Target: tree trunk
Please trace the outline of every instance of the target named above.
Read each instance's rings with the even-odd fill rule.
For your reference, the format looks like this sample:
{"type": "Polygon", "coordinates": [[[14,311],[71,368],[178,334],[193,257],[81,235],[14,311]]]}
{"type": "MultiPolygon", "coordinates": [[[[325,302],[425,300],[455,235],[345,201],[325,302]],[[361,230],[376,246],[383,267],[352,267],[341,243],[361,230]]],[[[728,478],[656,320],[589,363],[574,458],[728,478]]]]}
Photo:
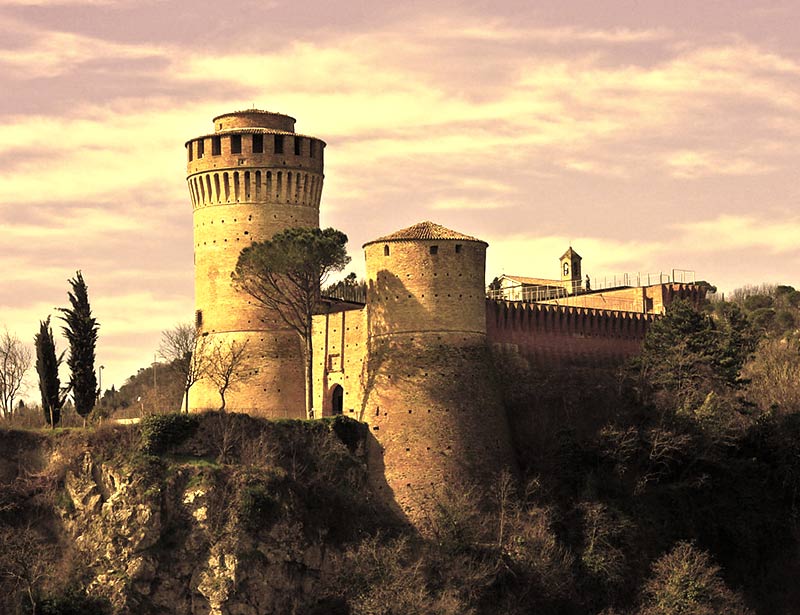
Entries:
{"type": "Polygon", "coordinates": [[[184,400],[184,408],[186,414],[187,412],[187,415],[189,411],[188,407],[189,387],[185,387],[184,400]]]}

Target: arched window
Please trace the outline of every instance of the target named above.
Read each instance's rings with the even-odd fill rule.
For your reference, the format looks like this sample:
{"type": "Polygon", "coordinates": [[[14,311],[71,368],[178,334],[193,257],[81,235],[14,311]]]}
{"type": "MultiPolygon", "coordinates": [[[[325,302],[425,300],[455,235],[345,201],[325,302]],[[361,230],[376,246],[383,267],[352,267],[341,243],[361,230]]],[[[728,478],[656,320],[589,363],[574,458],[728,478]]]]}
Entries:
{"type": "Polygon", "coordinates": [[[384,256],[389,256],[390,254],[390,249],[388,245],[385,245],[384,248],[384,256]]]}
{"type": "Polygon", "coordinates": [[[343,414],[343,410],[344,390],[342,386],[338,384],[335,384],[332,390],[331,397],[331,411],[334,416],[343,414]]]}

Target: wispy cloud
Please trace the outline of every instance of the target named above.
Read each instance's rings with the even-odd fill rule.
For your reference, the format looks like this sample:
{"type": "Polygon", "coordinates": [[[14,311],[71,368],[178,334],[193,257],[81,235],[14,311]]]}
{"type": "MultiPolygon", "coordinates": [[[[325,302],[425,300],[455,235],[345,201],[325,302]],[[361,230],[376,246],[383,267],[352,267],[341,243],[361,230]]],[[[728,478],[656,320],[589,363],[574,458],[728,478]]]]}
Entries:
{"type": "Polygon", "coordinates": [[[23,80],[41,78],[49,78],[64,74],[84,63],[101,59],[105,61],[117,60],[145,59],[165,56],[165,50],[154,47],[120,43],[63,31],[34,29],[15,20],[2,20],[0,24],[0,32],[19,34],[21,32],[26,34],[25,44],[18,45],[12,48],[0,48],[0,66],[15,78],[23,80]]]}
{"type": "Polygon", "coordinates": [[[757,249],[770,255],[785,254],[798,254],[798,237],[800,237],[800,216],[788,216],[777,219],[761,219],[750,216],[721,215],[712,219],[699,221],[691,224],[678,224],[674,226],[681,232],[680,244],[697,252],[723,252],[734,253],[749,249],[757,249]]]}

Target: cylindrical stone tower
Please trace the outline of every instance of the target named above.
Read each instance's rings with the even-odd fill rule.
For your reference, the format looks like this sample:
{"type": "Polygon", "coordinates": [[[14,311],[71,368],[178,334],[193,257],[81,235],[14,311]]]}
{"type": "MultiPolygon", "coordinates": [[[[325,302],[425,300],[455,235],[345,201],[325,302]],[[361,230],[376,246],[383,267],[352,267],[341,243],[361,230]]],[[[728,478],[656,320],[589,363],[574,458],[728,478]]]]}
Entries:
{"type": "MultiPolygon", "coordinates": [[[[205,338],[204,348],[246,343],[246,361],[239,371],[243,378],[226,392],[226,408],[269,417],[305,417],[303,367],[300,342],[296,333],[288,329],[278,316],[254,305],[248,296],[233,290],[230,277],[241,250],[252,242],[270,239],[276,233],[291,227],[318,227],[320,201],[323,182],[323,140],[294,133],[294,117],[252,109],[214,117],[214,132],[186,142],[188,159],[187,180],[193,207],[196,324],[205,338]]],[[[190,391],[190,407],[193,411],[220,407],[220,395],[211,380],[203,379],[195,384],[190,391]]]]}
{"type": "Polygon", "coordinates": [[[384,467],[386,483],[400,507],[412,522],[423,527],[443,486],[475,485],[487,490],[504,466],[515,467],[506,416],[492,371],[486,337],[485,296],[485,242],[427,221],[365,244],[367,279],[368,356],[365,367],[365,417],[379,445],[382,460],[372,459],[371,467],[384,467]]]}

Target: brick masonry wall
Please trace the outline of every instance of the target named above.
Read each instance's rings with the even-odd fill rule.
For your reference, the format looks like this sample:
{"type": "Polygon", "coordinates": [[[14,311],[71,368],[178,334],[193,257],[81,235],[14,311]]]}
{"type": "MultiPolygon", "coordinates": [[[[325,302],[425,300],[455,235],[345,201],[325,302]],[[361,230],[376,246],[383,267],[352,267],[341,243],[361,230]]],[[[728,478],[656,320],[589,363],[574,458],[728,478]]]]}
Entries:
{"type": "Polygon", "coordinates": [[[382,469],[381,474],[373,477],[376,485],[389,491],[386,495],[394,499],[412,523],[421,524],[432,511],[436,495],[445,484],[452,487],[477,486],[483,494],[489,489],[504,466],[514,468],[515,463],[505,414],[492,373],[488,350],[484,340],[475,335],[472,344],[466,344],[459,338],[455,344],[445,338],[438,340],[400,335],[378,340],[370,349],[367,371],[370,383],[366,396],[364,417],[379,445],[370,450],[370,469],[382,469]]]}
{"type": "Polygon", "coordinates": [[[314,318],[313,344],[314,348],[314,387],[315,399],[314,406],[317,416],[330,416],[332,412],[332,395],[335,386],[341,386],[344,392],[343,407],[343,415],[359,420],[364,420],[363,395],[366,380],[363,376],[367,349],[367,329],[366,312],[365,308],[348,310],[342,309],[335,311],[338,306],[332,305],[329,313],[321,314],[314,318]]]}
{"type": "Polygon", "coordinates": [[[550,305],[514,303],[486,300],[487,339],[492,344],[518,352],[536,362],[549,363],[611,363],[623,360],[637,353],[648,327],[654,316],[645,314],[550,305]]]}
{"type": "Polygon", "coordinates": [[[367,295],[370,335],[375,336],[389,334],[434,331],[456,331],[485,334],[484,295],[485,243],[470,241],[461,242],[449,240],[420,240],[368,244],[365,248],[368,290],[367,295]],[[435,255],[430,252],[434,246],[438,249],[435,255]],[[388,246],[389,255],[384,254],[388,246]]]}
{"type": "MultiPolygon", "coordinates": [[[[265,418],[305,418],[304,382],[300,340],[295,331],[244,331],[208,335],[209,344],[221,343],[228,344],[234,341],[238,344],[246,343],[246,361],[239,373],[243,376],[242,380],[235,383],[226,394],[226,408],[231,411],[245,412],[265,418]]],[[[202,379],[190,389],[190,407],[191,411],[215,410],[220,407],[220,395],[214,384],[208,379],[202,379]]]]}

